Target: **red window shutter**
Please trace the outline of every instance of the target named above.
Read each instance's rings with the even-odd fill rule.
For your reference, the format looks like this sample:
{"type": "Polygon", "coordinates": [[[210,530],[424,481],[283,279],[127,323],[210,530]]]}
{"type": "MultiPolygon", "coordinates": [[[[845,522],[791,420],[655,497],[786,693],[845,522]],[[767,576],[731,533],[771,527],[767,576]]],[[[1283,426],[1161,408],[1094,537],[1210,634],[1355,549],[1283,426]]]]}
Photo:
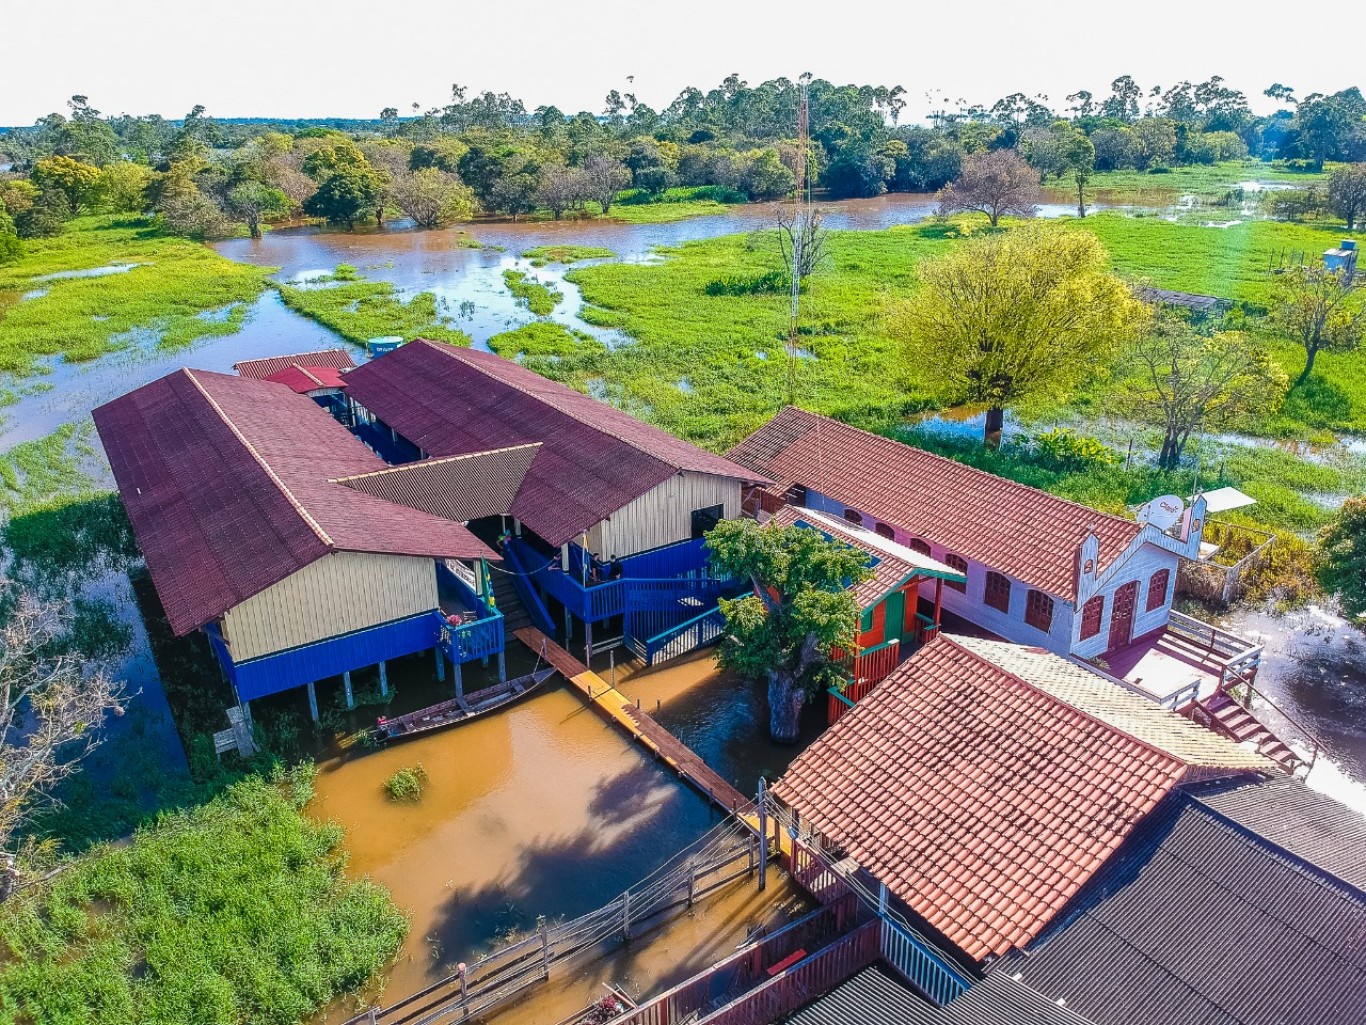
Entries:
{"type": "Polygon", "coordinates": [[[1100,634],[1104,608],[1104,595],[1096,595],[1084,603],[1081,616],[1080,639],[1084,640],[1100,634]]]}
{"type": "Polygon", "coordinates": [[[1027,593],[1025,618],[1027,623],[1044,632],[1050,632],[1053,613],[1053,599],[1045,593],[1031,588],[1027,593]]]}
{"type": "Polygon", "coordinates": [[[1152,611],[1162,608],[1166,603],[1166,597],[1170,581],[1170,571],[1165,568],[1154,573],[1150,578],[1146,606],[1146,611],[1152,611]]]}

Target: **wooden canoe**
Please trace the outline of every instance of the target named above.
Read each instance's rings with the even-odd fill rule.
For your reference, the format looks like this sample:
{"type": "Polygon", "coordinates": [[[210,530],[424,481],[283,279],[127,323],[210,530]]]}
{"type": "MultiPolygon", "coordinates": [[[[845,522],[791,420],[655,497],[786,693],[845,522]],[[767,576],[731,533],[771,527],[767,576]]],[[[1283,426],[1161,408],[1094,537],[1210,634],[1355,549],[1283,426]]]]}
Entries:
{"type": "Polygon", "coordinates": [[[528,675],[508,680],[503,683],[397,717],[379,719],[373,732],[375,739],[382,741],[400,740],[465,723],[517,702],[535,691],[557,672],[554,668],[547,668],[528,675]]]}

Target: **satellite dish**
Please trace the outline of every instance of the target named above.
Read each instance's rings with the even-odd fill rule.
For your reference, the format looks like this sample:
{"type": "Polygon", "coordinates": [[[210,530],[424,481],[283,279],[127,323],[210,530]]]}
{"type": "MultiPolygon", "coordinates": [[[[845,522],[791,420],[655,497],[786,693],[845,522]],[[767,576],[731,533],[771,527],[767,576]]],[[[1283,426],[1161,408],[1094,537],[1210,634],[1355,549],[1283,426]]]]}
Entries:
{"type": "Polygon", "coordinates": [[[1185,507],[1182,499],[1174,495],[1164,495],[1156,498],[1140,507],[1135,517],[1139,523],[1150,524],[1164,531],[1175,525],[1183,515],[1185,507]]]}

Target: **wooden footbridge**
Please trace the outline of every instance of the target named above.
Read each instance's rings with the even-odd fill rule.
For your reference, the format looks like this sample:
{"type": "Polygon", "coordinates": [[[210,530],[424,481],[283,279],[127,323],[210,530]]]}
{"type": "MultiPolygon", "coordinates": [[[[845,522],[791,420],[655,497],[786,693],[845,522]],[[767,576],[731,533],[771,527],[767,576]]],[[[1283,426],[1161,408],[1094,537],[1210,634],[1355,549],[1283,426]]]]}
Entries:
{"type": "Polygon", "coordinates": [[[567,651],[534,627],[525,627],[515,631],[515,636],[530,649],[537,652],[556,669],[605,717],[621,726],[639,743],[669,765],[677,774],[715,805],[727,812],[736,812],[748,808],[753,802],[711,768],[697,755],[647,713],[567,651]]]}

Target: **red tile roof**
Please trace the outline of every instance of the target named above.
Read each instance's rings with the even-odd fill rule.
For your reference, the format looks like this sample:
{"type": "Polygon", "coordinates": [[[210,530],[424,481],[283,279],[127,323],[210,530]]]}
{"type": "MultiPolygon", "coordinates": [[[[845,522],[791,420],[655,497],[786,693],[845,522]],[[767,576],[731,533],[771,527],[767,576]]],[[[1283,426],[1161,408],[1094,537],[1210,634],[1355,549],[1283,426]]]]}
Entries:
{"type": "Polygon", "coordinates": [[[543,444],[519,491],[511,512],[554,546],[570,540],[682,470],[753,481],[762,475],[698,448],[621,411],[491,353],[419,339],[347,373],[348,391],[357,402],[432,456],[463,455],[537,442],[543,444]]]}
{"type": "Polygon", "coordinates": [[[871,560],[876,560],[870,577],[853,587],[852,593],[862,609],[874,605],[913,577],[964,580],[963,575],[949,566],[858,526],[834,518],[815,510],[785,506],[767,522],[776,525],[804,525],[867,552],[871,560]]]}
{"type": "Polygon", "coordinates": [[[276,383],[186,369],[159,379],[95,410],[93,415],[138,542],[174,632],[186,634],[321,557],[335,551],[460,558],[497,557],[461,525],[381,500],[329,480],[383,468],[384,464],[314,402],[276,383]]]}
{"type": "Polygon", "coordinates": [[[845,851],[944,936],[975,959],[1001,954],[1032,939],[1118,846],[1140,820],[1187,775],[1186,763],[1086,714],[965,649],[946,636],[928,643],[794,761],[774,791],[824,838],[845,851]]]}
{"type": "Polygon", "coordinates": [[[730,459],[781,482],[798,483],[914,535],[919,536],[1058,597],[1075,601],[1078,549],[1090,531],[1098,535],[1100,569],[1112,562],[1142,532],[1140,525],[924,451],[794,407],[787,407],[729,453],[730,459]]]}
{"type": "Polygon", "coordinates": [[[243,361],[233,365],[239,376],[256,379],[261,379],[279,371],[295,365],[311,367],[326,367],[342,370],[351,369],[356,365],[349,352],[342,349],[329,349],[243,361]]]}
{"type": "Polygon", "coordinates": [[[346,383],[341,372],[335,368],[324,366],[311,366],[295,364],[264,376],[260,379],[286,385],[296,392],[302,394],[321,389],[342,389],[346,387],[346,383]]]}

